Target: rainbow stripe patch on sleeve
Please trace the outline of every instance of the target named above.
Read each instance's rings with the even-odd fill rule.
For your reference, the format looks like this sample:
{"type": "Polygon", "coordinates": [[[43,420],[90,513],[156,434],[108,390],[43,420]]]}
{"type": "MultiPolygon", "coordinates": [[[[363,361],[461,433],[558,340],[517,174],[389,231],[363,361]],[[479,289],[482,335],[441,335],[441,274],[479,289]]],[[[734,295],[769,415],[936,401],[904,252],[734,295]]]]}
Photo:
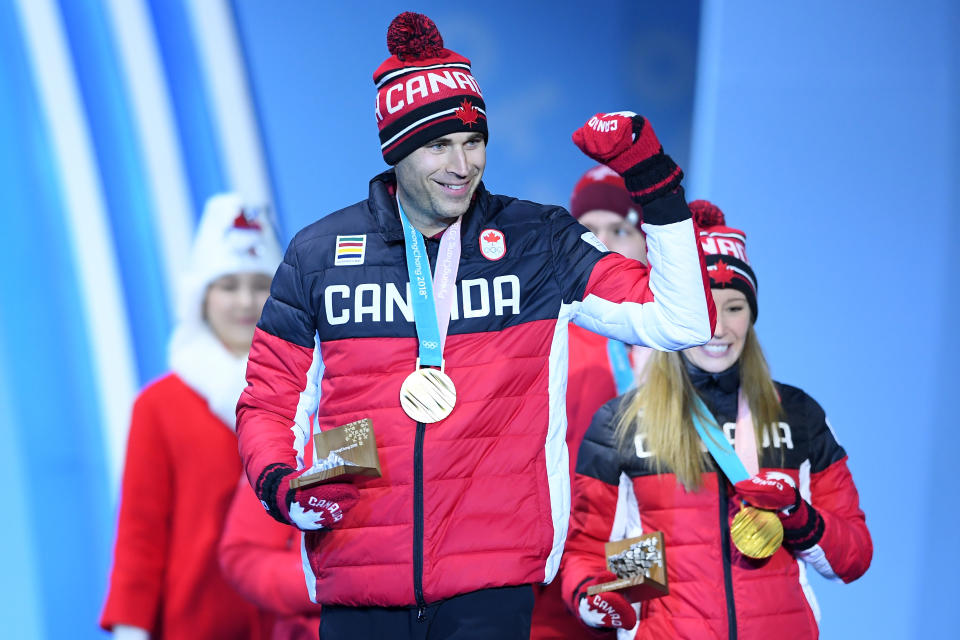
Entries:
{"type": "Polygon", "coordinates": [[[338,235],[336,241],[335,266],[356,265],[363,264],[364,260],[366,240],[366,235],[362,235],[344,236],[338,235]]]}

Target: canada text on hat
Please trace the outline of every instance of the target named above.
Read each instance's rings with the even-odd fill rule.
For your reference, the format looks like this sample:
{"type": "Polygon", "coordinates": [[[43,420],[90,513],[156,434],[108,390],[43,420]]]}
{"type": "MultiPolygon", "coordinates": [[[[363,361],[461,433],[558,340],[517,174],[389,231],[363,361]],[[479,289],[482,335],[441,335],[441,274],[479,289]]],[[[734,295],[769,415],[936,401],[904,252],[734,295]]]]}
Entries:
{"type": "Polygon", "coordinates": [[[744,232],[727,226],[723,212],[715,205],[705,200],[696,200],[689,204],[703,252],[708,275],[711,281],[711,288],[733,288],[743,292],[751,308],[754,322],[757,317],[757,282],[755,274],[748,260],[745,245],[746,236],[744,232]]]}
{"type": "Polygon", "coordinates": [[[480,88],[472,74],[469,59],[444,48],[442,38],[435,24],[425,15],[405,11],[395,18],[388,29],[387,42],[391,55],[372,75],[377,88],[376,114],[383,157],[388,164],[394,165],[414,150],[432,140],[454,132],[479,132],[487,139],[488,133],[485,106],[480,88]]]}

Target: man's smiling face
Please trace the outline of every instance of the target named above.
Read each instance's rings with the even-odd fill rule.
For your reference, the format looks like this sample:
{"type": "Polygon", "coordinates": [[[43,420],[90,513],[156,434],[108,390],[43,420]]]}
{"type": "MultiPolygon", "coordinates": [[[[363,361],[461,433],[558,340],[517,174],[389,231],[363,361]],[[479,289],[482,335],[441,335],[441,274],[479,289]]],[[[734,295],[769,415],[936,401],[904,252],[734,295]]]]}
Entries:
{"type": "Polygon", "coordinates": [[[405,213],[413,225],[422,231],[441,230],[467,211],[485,169],[486,155],[483,134],[470,132],[457,132],[435,139],[414,151],[397,163],[396,172],[399,198],[405,213]]]}

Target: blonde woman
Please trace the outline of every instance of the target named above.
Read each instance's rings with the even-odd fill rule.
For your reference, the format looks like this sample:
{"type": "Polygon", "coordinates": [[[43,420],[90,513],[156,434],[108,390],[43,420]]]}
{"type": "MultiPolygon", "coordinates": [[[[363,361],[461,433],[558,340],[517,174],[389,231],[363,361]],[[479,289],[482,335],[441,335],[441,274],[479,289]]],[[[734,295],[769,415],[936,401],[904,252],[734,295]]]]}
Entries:
{"type": "Polygon", "coordinates": [[[757,317],[756,277],[747,259],[744,233],[726,226],[722,212],[707,201],[692,202],[718,316],[715,334],[708,344],[678,353],[659,352],[648,360],[643,386],[607,403],[597,412],[581,446],[574,481],[572,518],[561,573],[564,600],[588,627],[620,630],[621,636],[641,638],[817,638],[819,611],[805,573],[810,567],[828,578],[849,582],[861,576],[871,563],[872,545],[845,456],[820,405],[800,389],[773,381],[753,327],[757,317]],[[589,585],[613,579],[605,568],[604,542],[654,531],[663,532],[667,553],[669,595],[633,606],[617,591],[586,597],[589,585]],[[745,557],[731,541],[730,521],[745,503],[776,514],[783,528],[783,545],[767,559],[745,557]],[[715,428],[718,440],[741,466],[743,480],[715,461],[696,425],[715,428]]]}

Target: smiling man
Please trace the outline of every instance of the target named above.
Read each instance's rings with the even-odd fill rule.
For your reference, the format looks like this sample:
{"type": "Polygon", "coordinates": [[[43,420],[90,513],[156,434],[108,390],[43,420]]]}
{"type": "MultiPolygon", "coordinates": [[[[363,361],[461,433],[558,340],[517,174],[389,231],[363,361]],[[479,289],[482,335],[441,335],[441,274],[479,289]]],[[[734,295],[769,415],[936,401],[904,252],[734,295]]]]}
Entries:
{"type": "Polygon", "coordinates": [[[645,119],[630,113],[598,114],[574,134],[574,141],[586,154],[623,175],[632,198],[643,208],[650,266],[610,251],[562,208],[490,193],[483,184],[488,136],[485,104],[468,59],[446,48],[435,25],[425,16],[405,12],[392,21],[387,38],[391,56],[374,72],[381,151],[391,169],[371,179],[368,199],[324,217],[296,234],[276,275],[255,336],[247,371],[248,386],[238,406],[240,448],[247,475],[269,515],[304,530],[304,567],[310,598],[323,605],[321,637],[528,638],[534,583],[548,583],[555,577],[566,534],[570,501],[564,401],[567,377],[567,326],[572,321],[602,335],[663,350],[677,350],[704,343],[711,337],[715,313],[689,212],[679,186],[683,173],[664,152],[645,119]],[[320,431],[365,418],[372,419],[382,475],[293,490],[290,481],[311,471],[302,464],[313,412],[320,431]]]}
{"type": "Polygon", "coordinates": [[[412,225],[429,237],[443,231],[467,211],[483,174],[486,162],[486,152],[484,135],[474,132],[455,132],[436,139],[416,149],[397,163],[395,169],[398,197],[412,225]]]}

